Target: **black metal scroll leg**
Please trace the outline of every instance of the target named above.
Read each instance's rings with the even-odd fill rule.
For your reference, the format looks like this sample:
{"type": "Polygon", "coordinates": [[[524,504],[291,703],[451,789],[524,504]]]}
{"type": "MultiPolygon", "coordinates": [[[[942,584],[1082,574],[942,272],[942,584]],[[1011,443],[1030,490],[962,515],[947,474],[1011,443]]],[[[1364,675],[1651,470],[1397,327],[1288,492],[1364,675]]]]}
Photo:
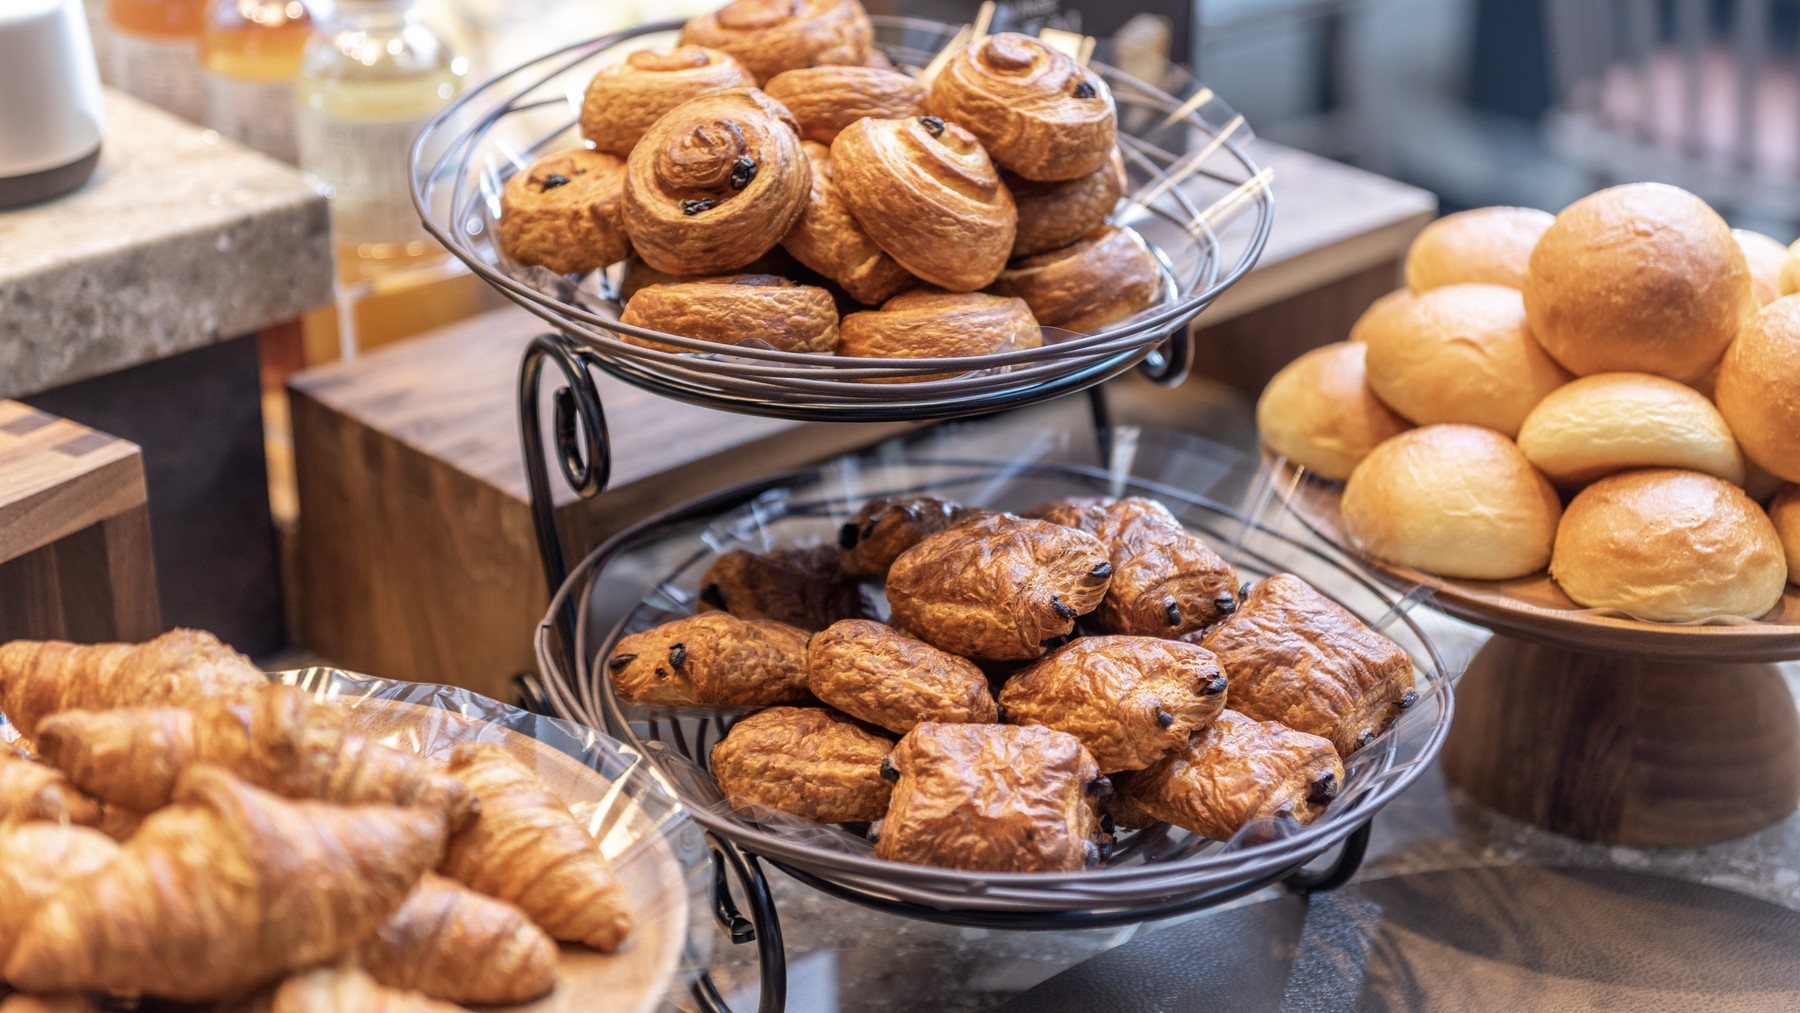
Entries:
{"type": "Polygon", "coordinates": [[[1087,393],[1093,427],[1101,464],[1104,467],[1110,464],[1112,453],[1112,422],[1103,384],[1096,384],[1087,388],[1087,393]]]}
{"type": "MultiPolygon", "coordinates": [[[[711,849],[715,876],[713,902],[715,919],[735,944],[756,941],[758,948],[760,979],[759,1013],[782,1013],[786,1006],[787,978],[784,947],[779,920],[766,878],[755,856],[745,854],[729,842],[709,833],[706,838],[711,849]],[[731,897],[730,882],[735,877],[751,916],[746,919],[731,897]]],[[[703,1013],[733,1013],[707,972],[702,972],[694,982],[691,992],[703,1013]]]]}
{"type": "Polygon", "coordinates": [[[596,496],[605,488],[610,474],[610,447],[603,411],[588,361],[572,339],[556,332],[535,336],[522,361],[518,391],[520,428],[533,518],[543,569],[552,595],[566,580],[568,565],[559,531],[546,458],[545,437],[540,415],[539,387],[546,359],[555,363],[565,383],[553,393],[552,432],[559,468],[565,481],[584,499],[596,496]]]}
{"type": "Polygon", "coordinates": [[[1284,880],[1284,885],[1293,892],[1304,893],[1322,892],[1336,889],[1346,884],[1359,870],[1366,852],[1373,823],[1365,823],[1343,840],[1337,860],[1326,868],[1315,871],[1300,869],[1284,880]]]}

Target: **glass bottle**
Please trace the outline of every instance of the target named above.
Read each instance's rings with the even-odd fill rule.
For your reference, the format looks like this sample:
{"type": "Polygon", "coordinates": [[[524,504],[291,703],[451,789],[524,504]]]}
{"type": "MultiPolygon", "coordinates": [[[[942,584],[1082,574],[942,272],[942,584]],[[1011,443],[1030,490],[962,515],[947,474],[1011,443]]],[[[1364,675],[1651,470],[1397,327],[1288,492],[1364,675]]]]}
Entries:
{"type": "Polygon", "coordinates": [[[205,110],[199,58],[200,34],[208,0],[110,0],[108,7],[108,50],[112,85],[196,123],[203,121],[205,110]]]}
{"type": "Polygon", "coordinates": [[[201,49],[206,101],[206,125],[232,139],[287,162],[297,162],[295,87],[304,48],[313,31],[313,18],[303,0],[214,0],[204,19],[201,49]]]}

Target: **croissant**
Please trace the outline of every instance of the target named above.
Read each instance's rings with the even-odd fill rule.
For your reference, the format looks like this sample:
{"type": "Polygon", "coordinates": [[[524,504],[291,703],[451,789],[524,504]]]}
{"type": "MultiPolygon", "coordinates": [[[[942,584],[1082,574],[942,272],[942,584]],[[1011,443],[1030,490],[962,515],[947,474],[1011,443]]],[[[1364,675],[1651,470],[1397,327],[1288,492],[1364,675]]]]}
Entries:
{"type": "Polygon", "coordinates": [[[1040,323],[1087,333],[1141,311],[1158,301],[1163,293],[1163,277],[1155,256],[1136,232],[1104,224],[1072,245],[1012,262],[991,287],[996,294],[1022,298],[1040,323]]]}
{"type": "Polygon", "coordinates": [[[1092,173],[1070,180],[1043,182],[1028,180],[1010,172],[1002,171],[1002,180],[1011,192],[1018,210],[1019,221],[1011,254],[1015,259],[1066,247],[1104,223],[1123,195],[1128,183],[1125,166],[1116,147],[1107,162],[1092,173]]]}
{"type": "Polygon", "coordinates": [[[4,965],[31,916],[39,905],[62,889],[63,885],[94,873],[112,861],[120,847],[103,833],[84,827],[44,823],[28,823],[0,827],[0,966],[4,965]]]}
{"type": "Polygon", "coordinates": [[[80,645],[59,641],[16,641],[0,646],[0,709],[27,740],[34,738],[38,721],[47,715],[70,709],[99,710],[132,706],[182,705],[213,697],[255,690],[267,684],[267,677],[247,659],[203,631],[176,629],[145,643],[80,645]]]}
{"type": "Polygon", "coordinates": [[[1008,32],[991,35],[959,51],[934,78],[926,103],[933,116],[961,125],[979,139],[996,163],[1027,179],[1045,181],[1077,179],[1103,167],[1115,149],[1116,117],[1113,99],[1105,81],[1064,54],[1032,36],[1008,32]]]}
{"type": "Polygon", "coordinates": [[[1152,500],[1135,497],[1118,500],[1075,499],[1046,505],[1032,512],[1039,518],[1088,532],[1107,546],[1114,570],[1106,598],[1096,611],[1095,620],[1108,633],[1176,638],[1204,627],[1238,608],[1236,574],[1198,537],[1188,533],[1166,507],[1152,500]]]}
{"type": "MultiPolygon", "coordinates": [[[[857,312],[842,318],[838,354],[850,357],[893,358],[926,358],[979,356],[1042,346],[1042,330],[1024,300],[975,292],[952,293],[920,288],[892,297],[877,310],[857,312]]],[[[955,373],[936,373],[905,377],[873,378],[869,382],[902,383],[947,378],[955,373]]]]}
{"type": "Polygon", "coordinates": [[[805,654],[808,632],[772,620],[744,620],[716,610],[689,616],[620,639],[606,665],[618,695],[626,701],[646,706],[760,706],[808,701],[805,654]]]}
{"type": "Polygon", "coordinates": [[[427,808],[442,814],[458,829],[473,820],[478,804],[460,781],[434,769],[420,757],[380,744],[350,723],[340,709],[314,701],[303,691],[290,686],[266,684],[256,695],[205,701],[190,708],[140,708],[98,712],[70,711],[47,718],[40,726],[40,751],[47,762],[65,771],[76,785],[104,800],[141,813],[167,805],[183,772],[201,763],[224,767],[254,786],[291,798],[354,804],[383,803],[427,808]]]}
{"type": "MultiPolygon", "coordinates": [[[[827,290],[770,275],[734,275],[673,284],[651,285],[637,290],[625,307],[621,322],[679,336],[731,345],[750,338],[784,351],[830,354],[839,343],[839,323],[835,303],[827,290]]],[[[620,337],[628,343],[674,352],[686,352],[691,350],[626,334],[620,337]]]]}
{"type": "Polygon", "coordinates": [[[807,650],[808,685],[819,699],[859,719],[898,733],[904,733],[923,721],[992,723],[1000,720],[983,671],[967,659],[940,650],[877,622],[853,619],[836,622],[810,639],[807,650]]]}
{"type": "Polygon", "coordinates": [[[811,185],[806,207],[782,242],[784,248],[803,264],[838,283],[855,301],[873,305],[916,283],[916,279],[872,241],[850,213],[833,180],[827,146],[809,140],[802,145],[811,165],[811,185]]]}
{"type": "Polygon", "coordinates": [[[873,27],[864,9],[857,0],[735,0],[726,6],[688,21],[679,32],[680,43],[702,45],[730,53],[763,82],[786,70],[820,64],[864,64],[873,38],[873,27]]]}
{"type": "Polygon", "coordinates": [[[968,130],[933,116],[900,119],[861,119],[844,128],[830,146],[833,181],[849,210],[871,239],[910,273],[945,290],[968,292],[987,286],[1001,273],[1012,248],[1018,218],[1013,200],[988,155],[968,130]]]}
{"type": "Polygon", "coordinates": [[[794,121],[785,108],[755,88],[733,88],[692,99],[672,109],[650,126],[627,159],[624,193],[624,226],[638,255],[654,268],[675,274],[721,274],[746,265],[776,245],[802,213],[809,192],[810,171],[794,121]]]}
{"type": "Polygon", "coordinates": [[[843,128],[860,118],[897,119],[926,115],[924,84],[907,74],[866,66],[818,65],[785,71],[769,80],[763,90],[785,105],[794,116],[804,140],[829,145],[843,128]]]}
{"type": "Polygon", "coordinates": [[[30,761],[9,749],[0,746],[0,823],[36,821],[62,822],[91,827],[99,825],[103,818],[102,808],[98,802],[73,786],[62,772],[46,765],[30,761]]]}
{"type": "Polygon", "coordinates": [[[765,619],[785,623],[809,632],[822,629],[839,620],[864,616],[867,607],[858,584],[843,571],[839,549],[831,544],[806,548],[775,549],[761,555],[737,548],[721,554],[702,576],[698,600],[702,610],[720,609],[742,619],[765,619]]]}
{"type": "Polygon", "coordinates": [[[515,1003],[536,999],[556,987],[558,953],[554,942],[517,907],[473,891],[452,880],[427,872],[418,882],[397,912],[353,952],[354,961],[379,983],[391,988],[416,990],[434,998],[461,1003],[515,1003]]]}
{"type": "Polygon", "coordinates": [[[622,218],[624,161],[615,155],[578,148],[544,157],[512,175],[503,189],[498,234],[501,246],[508,256],[522,265],[540,265],[560,274],[580,273],[603,267],[629,257],[632,251],[622,218]]]}
{"type": "Polygon", "coordinates": [[[902,553],[930,535],[991,512],[928,496],[911,497],[884,497],[867,501],[850,520],[841,526],[838,541],[845,571],[850,574],[885,577],[894,560],[902,553]]]}
{"type": "Polygon", "coordinates": [[[861,822],[881,819],[887,811],[891,785],[882,775],[882,762],[894,746],[893,740],[848,717],[825,708],[778,706],[759,711],[738,721],[710,753],[710,764],[724,797],[735,804],[754,803],[825,823],[861,822]]]}
{"type": "Polygon", "coordinates": [[[610,952],[619,948],[632,928],[626,895],[587,829],[577,822],[566,806],[504,748],[490,743],[468,743],[454,749],[447,769],[463,780],[482,802],[482,814],[475,824],[452,839],[441,869],[444,874],[480,892],[516,905],[550,936],[610,952]]]}
{"type": "Polygon", "coordinates": [[[111,862],[92,875],[69,883],[40,906],[25,928],[5,967],[4,978],[27,991],[100,990],[145,993],[183,1001],[207,1001],[241,993],[296,969],[334,958],[360,942],[393,914],[413,885],[444,854],[445,820],[425,809],[380,806],[343,807],[314,802],[291,802],[250,787],[218,768],[198,767],[184,774],[172,805],[151,815],[111,862]]]}
{"type": "Polygon", "coordinates": [[[726,53],[696,45],[683,45],[667,50],[640,49],[595,74],[586,89],[579,117],[580,133],[600,151],[620,156],[627,156],[650,126],[665,113],[689,100],[718,91],[756,85],[756,79],[735,59],[726,53]]]}
{"type": "Polygon", "coordinates": [[[234,1007],[233,1012],[254,1013],[463,1013],[462,1008],[430,998],[420,993],[391,988],[378,983],[369,974],[353,966],[341,965],[314,968],[287,978],[269,995],[250,1005],[234,1007]]]}

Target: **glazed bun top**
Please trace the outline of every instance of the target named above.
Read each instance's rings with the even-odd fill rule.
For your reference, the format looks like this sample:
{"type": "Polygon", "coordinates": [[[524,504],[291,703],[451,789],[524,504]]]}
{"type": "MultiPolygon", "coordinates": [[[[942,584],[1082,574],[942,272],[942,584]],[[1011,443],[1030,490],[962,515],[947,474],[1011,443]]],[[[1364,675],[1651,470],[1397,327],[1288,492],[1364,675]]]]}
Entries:
{"type": "Polygon", "coordinates": [[[1273,451],[1325,478],[1343,482],[1375,446],[1411,427],[1408,422],[1377,399],[1366,383],[1364,360],[1366,345],[1341,341],[1308,351],[1283,368],[1266,386],[1255,407],[1258,429],[1264,443],[1273,451]]]}
{"type": "Polygon", "coordinates": [[[1763,308],[1744,326],[1720,365],[1713,397],[1746,455],[1765,470],[1789,482],[1800,482],[1800,296],[1786,296],[1763,308]]]}
{"type": "Polygon", "coordinates": [[[1466,283],[1489,283],[1517,288],[1522,285],[1531,251],[1555,218],[1549,213],[1531,208],[1498,206],[1473,209],[1448,215],[1427,225],[1412,242],[1405,261],[1405,282],[1410,291],[1421,292],[1447,285],[1466,283]]]}
{"type": "Polygon", "coordinates": [[[1782,295],[1780,279],[1788,257],[1787,247],[1771,237],[1751,230],[1733,229],[1732,233],[1744,254],[1752,279],[1753,289],[1758,305],[1765,305],[1782,295]]]}
{"type": "Polygon", "coordinates": [[[1663,377],[1641,373],[1604,373],[1578,379],[1547,395],[1526,419],[1517,440],[1526,457],[1555,483],[1581,484],[1614,472],[1643,467],[1671,467],[1700,471],[1742,486],[1745,478],[1744,460],[1729,426],[1712,403],[1691,387],[1663,377]]]}

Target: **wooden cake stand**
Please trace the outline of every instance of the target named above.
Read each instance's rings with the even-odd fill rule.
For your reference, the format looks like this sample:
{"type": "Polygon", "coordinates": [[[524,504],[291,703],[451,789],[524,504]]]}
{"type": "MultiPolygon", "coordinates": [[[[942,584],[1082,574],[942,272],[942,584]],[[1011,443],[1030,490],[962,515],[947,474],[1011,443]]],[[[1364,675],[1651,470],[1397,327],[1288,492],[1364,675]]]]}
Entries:
{"type": "Polygon", "coordinates": [[[1342,485],[1308,476],[1282,461],[1275,481],[1288,506],[1328,542],[1365,563],[1379,579],[1400,589],[1423,587],[1433,608],[1495,631],[1457,686],[1456,717],[1442,756],[1448,776],[1477,800],[1514,818],[1585,840],[1636,846],[1692,846],[1738,837],[1777,821],[1800,805],[1800,712],[1776,662],[1800,659],[1800,589],[1789,583],[1780,606],[1755,622],[1697,625],[1653,623],[1582,609],[1566,598],[1546,573],[1495,583],[1448,579],[1369,558],[1353,549],[1340,524],[1342,485]]]}

